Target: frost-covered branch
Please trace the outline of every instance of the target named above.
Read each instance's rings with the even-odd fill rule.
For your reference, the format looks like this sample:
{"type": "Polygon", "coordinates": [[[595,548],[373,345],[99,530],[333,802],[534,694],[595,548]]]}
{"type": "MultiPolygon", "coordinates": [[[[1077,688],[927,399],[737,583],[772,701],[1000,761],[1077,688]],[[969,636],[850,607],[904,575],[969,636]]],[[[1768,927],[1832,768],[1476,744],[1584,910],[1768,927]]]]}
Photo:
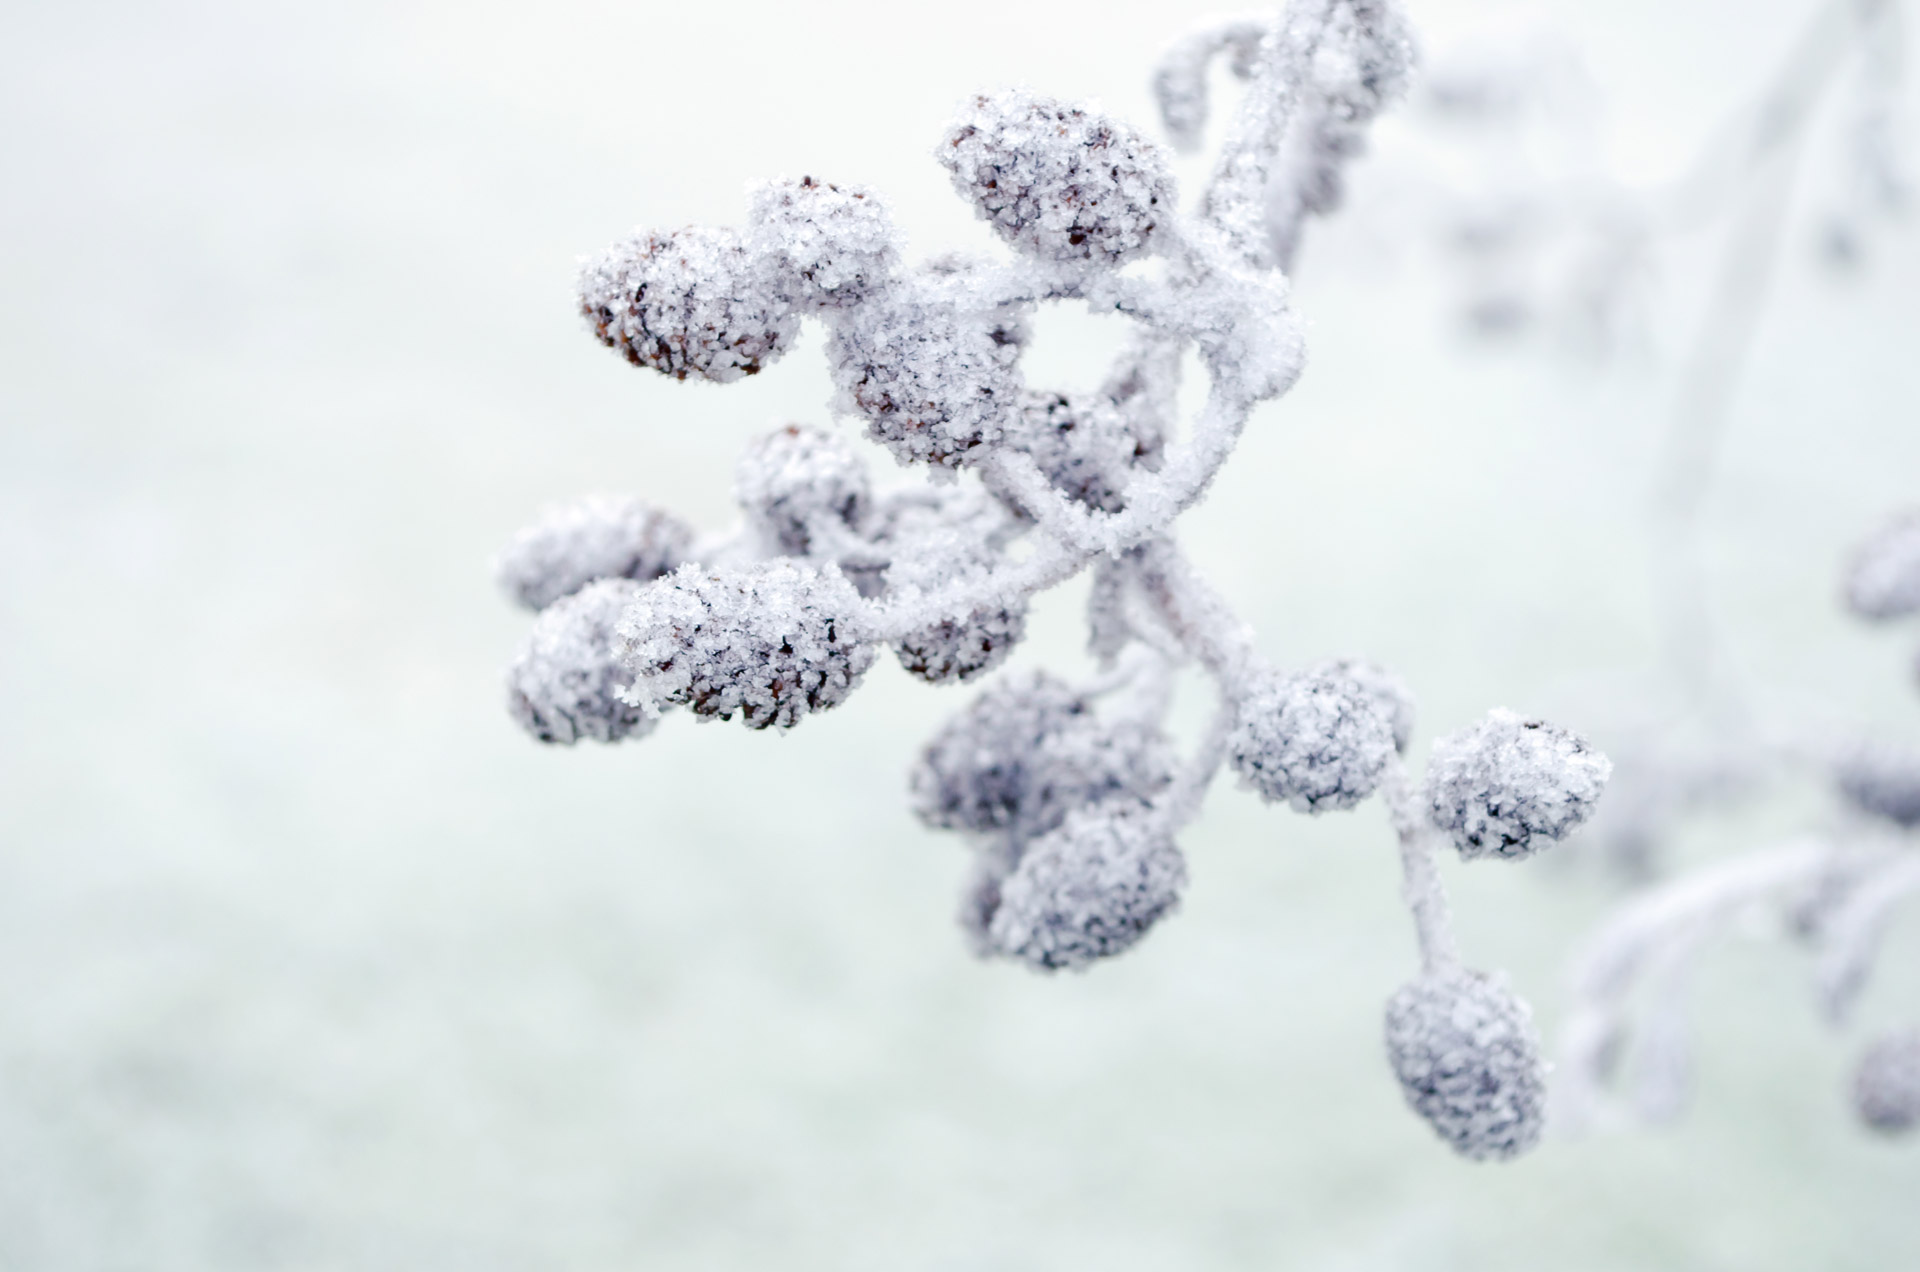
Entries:
{"type": "Polygon", "coordinates": [[[914,810],[929,827],[962,835],[973,858],[959,917],[974,951],[1044,972],[1082,969],[1130,949],[1177,907],[1189,873],[1179,842],[1222,764],[1262,798],[1310,815],[1352,809],[1384,789],[1404,865],[1422,970],[1388,1005],[1386,1048],[1409,1102],[1453,1148],[1472,1158],[1511,1158],[1539,1139],[1544,1071],[1529,1011],[1498,978],[1467,970],[1455,951],[1432,854],[1445,841],[1467,858],[1526,858],[1584,822],[1608,777],[1609,763],[1573,733],[1502,710],[1442,740],[1422,777],[1406,768],[1414,702],[1399,678],[1359,658],[1282,671],[1179,547],[1174,523],[1205,494],[1257,406],[1285,395],[1304,366],[1304,340],[1286,277],[1306,216],[1327,213],[1369,121],[1404,89],[1413,48],[1398,6],[1385,0],[1295,0],[1281,16],[1211,27],[1176,48],[1155,83],[1175,143],[1196,145],[1206,119],[1205,67],[1224,53],[1249,82],[1197,209],[1183,212],[1164,152],[1125,122],[1024,89],[974,97],[947,128],[933,155],[1009,253],[912,261],[877,192],[805,177],[756,187],[744,227],[637,231],[586,264],[580,306],[595,337],[634,364],[675,378],[725,383],[758,373],[791,349],[804,322],[824,327],[836,412],[923,481],[882,490],[847,439],[804,424],[785,424],[751,444],[735,475],[741,525],[704,538],[640,499],[600,498],[559,508],[511,544],[498,565],[508,595],[540,614],[509,678],[514,715],[542,742],[617,741],[650,733],[668,713],[785,731],[848,700],[885,651],[913,676],[936,685],[976,682],[1007,659],[1039,594],[1090,569],[1089,649],[1103,670],[1090,684],[1035,671],[997,677],[925,745],[909,779],[914,810]],[[1101,388],[1089,394],[1030,387],[1020,367],[1037,307],[1066,301],[1124,317],[1136,328],[1101,388]],[[1201,669],[1216,700],[1206,735],[1182,758],[1167,733],[1175,669],[1201,669]],[[1209,379],[1204,404],[1191,420],[1176,419],[1181,361],[1191,350],[1209,379]]]}

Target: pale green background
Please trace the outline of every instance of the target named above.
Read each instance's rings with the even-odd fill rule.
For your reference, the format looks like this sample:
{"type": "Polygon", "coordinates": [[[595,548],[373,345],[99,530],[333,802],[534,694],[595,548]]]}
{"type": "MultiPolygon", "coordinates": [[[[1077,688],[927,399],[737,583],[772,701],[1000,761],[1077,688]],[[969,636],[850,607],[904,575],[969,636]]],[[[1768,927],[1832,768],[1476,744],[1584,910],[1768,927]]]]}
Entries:
{"type": "MultiPolygon", "coordinates": [[[[907,814],[901,781],[912,750],[960,700],[883,667],[847,707],[782,739],[678,719],[634,747],[543,752],[510,728],[497,678],[526,625],[489,588],[487,557],[543,501],[592,488],[636,489],[714,525],[740,441],[777,416],[825,420],[817,338],[758,380],[718,390],[638,373],[593,344],[570,311],[573,261],[637,222],[738,221],[747,179],[805,172],[883,187],[919,250],[988,242],[928,153],[964,93],[1021,80],[1144,120],[1150,58],[1200,12],[1165,4],[990,0],[965,5],[11,4],[0,17],[0,321],[0,1267],[8,1269],[1312,1269],[1862,1269],[1920,1267],[1920,1150],[1864,1142],[1838,1095],[1851,1048],[1813,1023],[1802,957],[1761,940],[1718,952],[1706,968],[1698,1107],[1670,1133],[1549,1144],[1511,1167],[1459,1163],[1403,1107],[1378,1051],[1379,1008],[1413,963],[1380,810],[1308,822],[1222,785],[1187,840],[1194,881],[1185,911],[1118,964],[1050,981],[967,959],[950,921],[963,853],[907,814]]],[[[1400,669],[1423,700],[1421,742],[1499,703],[1567,718],[1620,703],[1654,648],[1642,515],[1670,356],[1599,372],[1477,349],[1449,330],[1427,245],[1380,237],[1397,219],[1363,197],[1352,226],[1310,238],[1299,288],[1313,362],[1295,395],[1262,410],[1186,540],[1282,663],[1362,649],[1400,669]]],[[[1913,722],[1905,636],[1857,630],[1832,604],[1840,554],[1886,510],[1915,498],[1919,240],[1892,238],[1851,282],[1815,270],[1800,226],[1710,510],[1717,600],[1753,679],[1894,724],[1913,722]]],[[[1573,0],[1539,9],[1418,0],[1410,7],[1435,48],[1516,17],[1569,31],[1612,103],[1612,161],[1638,179],[1671,173],[1785,49],[1808,6],[1787,0],[1573,0]]],[[[1560,959],[1609,899],[1603,886],[1549,865],[1446,867],[1470,957],[1509,970],[1551,1026],[1563,1001],[1560,959]]],[[[1083,376],[1109,330],[1048,317],[1036,362],[1083,376]]],[[[1913,1019],[1920,941],[1901,936],[1867,1022],[1913,1019]]],[[[1028,657],[1074,665],[1078,590],[1047,600],[1028,657]]],[[[1692,846],[1724,851],[1787,822],[1787,809],[1692,846]]]]}

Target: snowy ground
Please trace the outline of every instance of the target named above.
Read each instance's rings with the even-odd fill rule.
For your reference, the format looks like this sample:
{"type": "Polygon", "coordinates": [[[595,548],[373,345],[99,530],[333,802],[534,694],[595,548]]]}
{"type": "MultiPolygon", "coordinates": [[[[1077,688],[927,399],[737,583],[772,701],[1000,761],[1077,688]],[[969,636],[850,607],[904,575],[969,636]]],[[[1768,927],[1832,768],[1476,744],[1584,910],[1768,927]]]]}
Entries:
{"type": "MultiPolygon", "coordinates": [[[[921,249],[987,242],[926,152],[955,100],[1018,79],[1145,118],[1148,59],[1194,15],[1174,6],[992,1],[958,6],[356,5],[16,4],[0,16],[5,350],[0,399],[0,1262],[7,1269],[1124,1269],[1884,1269],[1920,1265],[1920,1150],[1864,1142],[1837,1094],[1851,1049],[1815,1026],[1799,960],[1760,941],[1718,955],[1699,988],[1705,1036],[1694,1116],[1661,1135],[1553,1143],[1512,1167],[1458,1163],[1404,1109],[1378,1052],[1379,1008],[1413,963],[1380,810],[1308,822],[1222,785],[1187,842],[1195,882],[1183,913],[1116,965],[1049,981],[967,959],[950,921],[962,854],[911,821],[900,793],[909,752],[959,701],[883,667],[847,707],[780,740],[678,719],[631,748],[543,752],[501,712],[498,672],[525,628],[485,577],[490,552],[543,501],[586,489],[633,488],[715,524],[738,443],[778,416],[824,421],[825,378],[812,343],[757,380],[718,390],[635,373],[583,335],[569,308],[573,260],[635,223],[737,220],[748,178],[805,171],[882,186],[921,249]]],[[[1281,662],[1361,649],[1399,669],[1422,697],[1424,743],[1497,702],[1578,718],[1648,667],[1654,643],[1640,510],[1664,401],[1661,360],[1602,374],[1478,351],[1447,331],[1418,246],[1381,242],[1365,215],[1310,244],[1300,289],[1314,360],[1297,394],[1264,412],[1186,538],[1281,662]]],[[[1849,540],[1916,492],[1920,242],[1902,239],[1844,284],[1796,263],[1765,325],[1711,512],[1717,600],[1748,674],[1892,723],[1913,722],[1904,646],[1834,613],[1835,565],[1849,540]]],[[[1620,161],[1645,175],[1671,170],[1798,29],[1799,2],[1566,3],[1559,8],[1615,102],[1620,161]]],[[[1467,949],[1557,1017],[1561,955],[1606,903],[1605,890],[1548,865],[1447,870],[1467,949]]],[[[1050,317],[1037,358],[1081,374],[1111,331],[1050,317]]],[[[1028,659],[1074,660],[1077,590],[1046,605],[1028,659]]],[[[1413,2],[1439,46],[1511,6],[1413,2]]],[[[1871,992],[1871,1021],[1911,1020],[1920,974],[1901,969],[1871,992]]],[[[1916,966],[1910,933],[1888,966],[1916,966]]]]}

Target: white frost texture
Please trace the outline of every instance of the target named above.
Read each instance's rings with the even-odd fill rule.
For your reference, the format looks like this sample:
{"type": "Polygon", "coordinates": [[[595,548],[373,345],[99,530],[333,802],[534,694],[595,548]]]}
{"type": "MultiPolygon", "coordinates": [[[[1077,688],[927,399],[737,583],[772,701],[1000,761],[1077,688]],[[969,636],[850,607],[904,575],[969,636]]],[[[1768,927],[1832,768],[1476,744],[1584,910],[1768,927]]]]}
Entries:
{"type": "Polygon", "coordinates": [[[546,608],[537,618],[526,646],[508,672],[509,706],[513,717],[538,741],[570,745],[584,738],[606,743],[647,734],[657,720],[625,698],[633,676],[616,657],[615,625],[642,586],[626,578],[599,580],[546,608]]]}
{"type": "MultiPolygon", "coordinates": [[[[1089,571],[1091,679],[1077,683],[1032,670],[990,681],[922,750],[909,783],[922,822],[961,835],[970,853],[960,921],[974,951],[1043,971],[1084,968],[1131,947],[1176,905],[1187,873],[1177,842],[1223,766],[1266,798],[1314,815],[1348,809],[1385,788],[1424,960],[1455,948],[1403,757],[1415,726],[1412,694],[1386,669],[1349,658],[1282,675],[1180,547],[1175,523],[1207,494],[1258,407],[1290,391],[1306,361],[1289,275],[1306,217],[1330,211],[1368,123],[1404,86],[1413,55],[1404,17],[1392,0],[1300,0],[1281,15],[1214,26],[1183,43],[1157,82],[1168,131],[1184,147],[1200,140],[1209,64],[1223,55],[1248,84],[1191,213],[1183,209],[1166,150],[1139,129],[1090,105],[1022,88],[968,97],[933,148],[953,187],[1000,241],[991,252],[914,258],[878,190],[804,174],[751,186],[743,228],[638,229],[590,261],[579,275],[578,304],[595,336],[635,365],[677,380],[734,381],[759,372],[817,327],[833,393],[828,409],[890,455],[899,471],[879,483],[841,433],[787,421],[750,442],[735,471],[736,526],[695,536],[677,523],[648,522],[659,545],[608,513],[536,525],[509,550],[511,592],[534,605],[608,572],[643,579],[613,623],[612,655],[628,682],[594,680],[598,707],[565,715],[569,737],[640,731],[669,709],[781,731],[846,701],[883,648],[915,679],[942,688],[988,679],[1025,639],[1034,598],[1089,571]],[[1027,381],[1037,316],[1064,303],[1128,327],[1103,376],[1071,391],[1027,381]],[[1176,754],[1167,725],[1191,672],[1207,681],[1214,715],[1188,754],[1176,754]]],[[[516,666],[525,701],[557,694],[516,666]]]]}
{"type": "Polygon", "coordinates": [[[834,566],[819,570],[784,562],[738,570],[708,570],[691,565],[652,584],[637,595],[618,624],[619,655],[634,676],[630,699],[655,716],[668,705],[687,705],[697,716],[730,720],[737,712],[747,728],[790,728],[806,715],[841,704],[874,660],[875,648],[852,631],[860,597],[834,566]]]}
{"type": "Polygon", "coordinates": [[[524,607],[538,611],[596,579],[621,578],[647,582],[676,568],[687,559],[693,536],[691,528],[674,516],[632,496],[590,495],[553,507],[537,521],[519,532],[495,560],[495,575],[503,591],[524,607]]]}
{"type": "Polygon", "coordinates": [[[857,532],[868,514],[872,487],[863,459],[837,435],[800,425],[789,425],[764,435],[748,446],[735,469],[734,497],[751,522],[765,534],[774,552],[804,557],[812,553],[816,537],[835,541],[857,532]]]}
{"type": "Polygon", "coordinates": [[[1427,800],[1432,823],[1448,835],[1464,859],[1487,857],[1524,858],[1565,837],[1591,815],[1613,769],[1610,761],[1578,735],[1537,719],[1524,718],[1506,709],[1495,709],[1480,723],[1444,736],[1435,746],[1428,773],[1427,800]]]}
{"type": "Polygon", "coordinates": [[[1171,781],[1172,757],[1158,733],[1131,722],[1104,723],[1089,703],[1061,680],[1045,673],[1005,676],[952,719],[924,749],[911,780],[916,813],[932,828],[1005,836],[1020,844],[1058,828],[1073,809],[1110,801],[1133,806],[1149,801],[1171,781]]]}
{"type": "Polygon", "coordinates": [[[976,98],[960,116],[936,152],[959,190],[1010,246],[1050,262],[1121,264],[1146,254],[1155,230],[1171,211],[1174,195],[1171,178],[1158,148],[1121,123],[1079,106],[1024,90],[1013,90],[976,98]]]}
{"type": "Polygon", "coordinates": [[[667,233],[637,231],[589,262],[578,281],[581,309],[598,338],[633,362],[681,379],[691,377],[726,383],[758,372],[781,355],[797,335],[798,318],[762,255],[752,252],[733,230],[692,227],[667,233]]]}
{"type": "Polygon", "coordinates": [[[1375,792],[1396,743],[1392,704],[1337,664],[1303,674],[1267,673],[1255,681],[1239,704],[1238,719],[1229,743],[1232,766],[1244,782],[1268,801],[1289,803],[1295,811],[1315,814],[1352,808],[1375,792]]]}
{"type": "Polygon", "coordinates": [[[1504,1160],[1528,1151],[1539,1139],[1545,1119],[1545,1066],[1529,1008],[1499,980],[1479,972],[1455,968],[1422,976],[1402,987],[1388,1003],[1385,1032],[1388,1057],[1409,1104],[1458,1153],[1473,1160],[1504,1160]]]}
{"type": "Polygon", "coordinates": [[[832,308],[859,302],[891,279],[899,266],[895,232],[885,203],[872,191],[805,178],[767,183],[751,193],[749,217],[756,244],[786,277],[794,294],[815,307],[832,308]]]}
{"type": "Polygon", "coordinates": [[[1079,969],[1127,950],[1176,905],[1186,878],[1185,860],[1161,824],[1145,811],[1120,806],[1075,809],[1058,828],[1030,845],[1017,866],[999,886],[998,905],[987,922],[987,945],[991,952],[1019,960],[1040,970],[1079,969]]]}

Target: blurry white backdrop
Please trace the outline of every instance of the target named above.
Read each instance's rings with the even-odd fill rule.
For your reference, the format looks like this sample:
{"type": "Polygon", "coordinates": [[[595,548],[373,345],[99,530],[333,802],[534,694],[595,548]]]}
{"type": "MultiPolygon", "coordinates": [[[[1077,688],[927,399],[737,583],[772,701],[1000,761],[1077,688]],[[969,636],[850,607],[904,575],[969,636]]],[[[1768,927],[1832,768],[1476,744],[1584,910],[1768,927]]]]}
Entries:
{"type": "MultiPolygon", "coordinates": [[[[678,718],[634,746],[543,751],[506,720],[498,675],[526,626],[489,586],[489,554],[545,501],[592,489],[632,489],[714,526],[740,443],[778,417],[824,422],[828,385],[813,340],[758,379],[719,389],[639,373],[594,344],[572,312],[574,261],[636,223],[738,222],[749,179],[802,172],[881,187],[920,253],[989,242],[928,152],[958,99],[1018,81],[1150,121],[1146,76],[1157,51],[1203,12],[1159,3],[781,4],[13,4],[0,11],[0,277],[0,1267],[26,1269],[1475,1269],[1886,1269],[1920,1266],[1918,1151],[1864,1141],[1838,1094],[1849,1052],[1816,1028],[1795,961],[1768,944],[1717,954],[1699,988],[1704,1038],[1694,1115],[1665,1133],[1553,1142],[1508,1167],[1459,1162],[1404,1107],[1379,1052],[1380,1008],[1414,960],[1381,811],[1308,821],[1221,785],[1186,844],[1195,878],[1184,911],[1116,965],[1049,980],[967,958],[951,921],[962,853],[912,822],[902,788],[910,753],[962,700],[880,667],[847,707],[782,739],[678,718]]],[[[1391,211],[1393,123],[1344,223],[1310,234],[1298,283],[1312,363],[1297,392],[1263,410],[1185,539],[1280,663],[1360,650],[1400,670],[1422,700],[1424,743],[1497,703],[1580,723],[1654,662],[1644,509],[1673,360],[1658,349],[1605,371],[1479,349],[1446,326],[1444,279],[1391,211]]],[[[1916,498],[1920,240],[1894,236],[1848,278],[1813,269],[1800,228],[1741,394],[1709,517],[1715,603],[1747,677],[1895,725],[1914,722],[1904,645],[1846,623],[1833,601],[1842,551],[1885,511],[1916,498]]],[[[1806,0],[1409,1],[1431,50],[1518,25],[1562,30],[1607,96],[1610,161],[1646,181],[1671,174],[1766,77],[1806,19],[1806,0]]],[[[1446,870],[1469,952],[1513,974],[1552,1027],[1565,951],[1610,899],[1603,885],[1542,863],[1446,870]]],[[[1044,602],[1025,662],[1078,659],[1078,588],[1044,602]]],[[[1062,318],[1035,352],[1071,380],[1114,333],[1062,318]]],[[[1911,1020],[1920,975],[1905,969],[1872,990],[1869,1021],[1911,1020]]],[[[1912,969],[1920,943],[1909,933],[1885,965],[1912,969]]]]}

